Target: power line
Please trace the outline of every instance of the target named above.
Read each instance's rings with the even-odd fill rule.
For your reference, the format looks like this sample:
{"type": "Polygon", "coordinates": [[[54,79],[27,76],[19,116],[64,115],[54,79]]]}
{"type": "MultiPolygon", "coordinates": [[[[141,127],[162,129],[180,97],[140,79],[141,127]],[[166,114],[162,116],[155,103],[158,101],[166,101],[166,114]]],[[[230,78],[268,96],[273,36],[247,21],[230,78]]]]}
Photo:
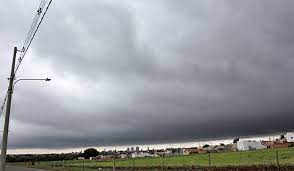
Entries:
{"type": "Polygon", "coordinates": [[[22,60],[22,59],[24,56],[24,52],[27,50],[28,44],[31,39],[33,33],[36,28],[38,22],[40,17],[40,15],[42,12],[42,10],[44,7],[46,0],[43,0],[41,1],[36,14],[34,18],[28,33],[24,42],[23,46],[21,50],[21,54],[18,60],[20,64],[22,60]]]}
{"type": "Polygon", "coordinates": [[[34,31],[38,21],[41,13],[42,13],[42,10],[45,4],[45,1],[47,0],[42,0],[40,4],[36,14],[34,18],[33,23],[32,23],[26,38],[24,44],[23,48],[24,47],[26,47],[26,46],[30,40],[30,38],[32,35],[33,31],[34,31]]]}
{"type": "Polygon", "coordinates": [[[23,46],[20,57],[19,57],[17,66],[15,70],[15,75],[17,71],[22,62],[24,57],[25,57],[26,53],[30,46],[41,24],[48,10],[50,5],[51,5],[52,0],[50,0],[41,18],[41,19],[37,25],[37,21],[39,20],[40,14],[44,11],[42,11],[46,3],[46,0],[42,0],[40,4],[39,9],[38,9],[34,19],[29,32],[23,46]]]}
{"type": "Polygon", "coordinates": [[[6,95],[3,101],[3,105],[2,103],[1,107],[0,111],[1,109],[0,116],[1,117],[4,110],[5,104],[6,104],[6,100],[8,95],[8,89],[6,92],[6,95]]]}
{"type": "MultiPolygon", "coordinates": [[[[14,72],[14,76],[15,75],[19,68],[22,62],[24,57],[25,57],[26,53],[30,46],[41,24],[43,20],[46,13],[47,13],[48,9],[51,4],[52,0],[50,0],[39,22],[39,19],[40,17],[46,4],[46,1],[48,0],[42,0],[40,3],[39,7],[32,23],[28,33],[25,40],[22,48],[20,52],[21,52],[20,56],[18,59],[18,63],[14,72]]],[[[3,112],[8,94],[8,90],[7,89],[6,95],[1,106],[0,111],[0,118],[3,112]]]]}

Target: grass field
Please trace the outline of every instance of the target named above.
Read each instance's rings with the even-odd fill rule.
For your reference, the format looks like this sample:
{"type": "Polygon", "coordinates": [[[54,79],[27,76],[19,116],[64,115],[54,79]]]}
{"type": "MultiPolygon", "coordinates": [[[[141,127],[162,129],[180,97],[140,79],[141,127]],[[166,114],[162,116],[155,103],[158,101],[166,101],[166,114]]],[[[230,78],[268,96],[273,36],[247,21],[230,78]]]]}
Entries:
{"type": "MultiPolygon", "coordinates": [[[[277,165],[277,150],[278,152],[278,161],[280,166],[293,165],[294,163],[294,147],[289,148],[269,149],[250,151],[239,152],[217,153],[210,153],[210,160],[211,166],[241,166],[264,165],[277,165]]],[[[169,167],[167,166],[176,167],[207,166],[209,166],[209,154],[194,154],[196,155],[182,156],[161,157],[151,158],[138,158],[134,159],[134,167],[169,167]]],[[[70,170],[79,170],[83,167],[87,169],[103,167],[113,167],[113,161],[96,161],[84,160],[86,161],[78,160],[72,160],[70,161],[65,161],[43,162],[37,162],[34,167],[46,169],[50,168],[56,170],[60,168],[72,168],[70,170]]],[[[116,159],[115,162],[116,167],[133,167],[133,159],[116,159]]],[[[25,163],[18,163],[17,165],[21,166],[25,166],[25,163]]]]}

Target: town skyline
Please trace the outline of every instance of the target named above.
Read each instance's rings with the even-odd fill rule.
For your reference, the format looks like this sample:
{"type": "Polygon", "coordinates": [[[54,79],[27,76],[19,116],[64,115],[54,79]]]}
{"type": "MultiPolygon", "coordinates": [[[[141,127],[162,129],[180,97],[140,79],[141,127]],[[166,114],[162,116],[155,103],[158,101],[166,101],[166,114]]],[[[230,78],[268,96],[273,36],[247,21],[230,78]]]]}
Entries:
{"type": "MultiPolygon", "coordinates": [[[[206,144],[211,145],[218,145],[222,143],[227,144],[229,144],[233,142],[234,138],[227,138],[225,139],[213,139],[208,140],[208,139],[200,141],[198,140],[186,142],[163,143],[159,144],[138,144],[114,146],[92,146],[65,148],[53,149],[39,148],[41,149],[36,148],[22,149],[8,149],[8,154],[39,154],[62,153],[81,152],[88,148],[94,148],[98,150],[99,151],[107,151],[112,150],[110,151],[119,150],[117,151],[123,150],[127,150],[128,148],[135,147],[133,148],[139,147],[140,149],[147,150],[148,147],[151,150],[155,149],[180,148],[186,148],[197,147],[202,146],[206,144]]],[[[256,141],[267,140],[273,140],[278,138],[284,133],[277,133],[273,134],[262,135],[250,136],[243,136],[237,137],[241,140],[252,140],[256,141]]]]}

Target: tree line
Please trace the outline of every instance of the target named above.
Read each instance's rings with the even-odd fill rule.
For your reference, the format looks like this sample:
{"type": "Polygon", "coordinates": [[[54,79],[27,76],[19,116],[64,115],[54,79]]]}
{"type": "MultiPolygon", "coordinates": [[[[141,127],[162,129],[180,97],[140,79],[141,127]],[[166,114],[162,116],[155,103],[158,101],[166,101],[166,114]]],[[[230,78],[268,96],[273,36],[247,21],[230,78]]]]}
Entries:
{"type": "Polygon", "coordinates": [[[79,157],[85,157],[85,159],[89,159],[91,157],[95,157],[99,155],[99,154],[103,154],[106,152],[100,152],[98,151],[94,148],[89,148],[85,150],[84,151],[84,152],[63,153],[59,154],[19,154],[7,155],[7,159],[6,157],[7,162],[12,162],[10,163],[17,162],[29,162],[48,161],[53,161],[72,160],[76,159],[79,157]]]}
{"type": "Polygon", "coordinates": [[[71,153],[53,154],[23,154],[7,155],[7,162],[30,162],[47,161],[53,161],[68,160],[72,160],[77,158],[83,155],[82,154],[81,152],[79,153],[71,153]]]}

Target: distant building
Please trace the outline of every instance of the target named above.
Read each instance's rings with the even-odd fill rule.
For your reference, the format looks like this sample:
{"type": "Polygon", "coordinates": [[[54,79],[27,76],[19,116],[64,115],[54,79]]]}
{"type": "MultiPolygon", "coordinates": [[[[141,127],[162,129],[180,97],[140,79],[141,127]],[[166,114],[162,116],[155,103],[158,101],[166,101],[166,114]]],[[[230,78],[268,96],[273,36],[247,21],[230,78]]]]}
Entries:
{"type": "Polygon", "coordinates": [[[163,154],[165,155],[163,156],[172,156],[173,154],[173,150],[171,149],[166,149],[163,154]]]}
{"type": "Polygon", "coordinates": [[[194,154],[199,152],[199,149],[196,147],[192,147],[194,148],[187,148],[183,149],[182,155],[183,153],[183,155],[187,155],[194,154]]]}
{"type": "Polygon", "coordinates": [[[153,157],[160,157],[160,155],[156,153],[155,153],[151,155],[153,155],[153,157]]]}
{"type": "Polygon", "coordinates": [[[135,151],[138,152],[140,151],[139,147],[137,146],[135,151]]]}
{"type": "Polygon", "coordinates": [[[268,147],[264,145],[262,145],[262,143],[260,141],[238,141],[237,144],[237,149],[240,151],[251,150],[264,149],[268,147]]]}
{"type": "Polygon", "coordinates": [[[158,157],[159,156],[163,156],[164,154],[164,150],[162,149],[158,150],[153,150],[153,152],[154,156],[158,157]]]}
{"type": "Polygon", "coordinates": [[[100,161],[106,161],[110,160],[115,156],[111,155],[105,155],[107,156],[101,155],[96,156],[98,157],[100,161]]]}
{"type": "Polygon", "coordinates": [[[284,148],[288,147],[289,143],[285,140],[284,139],[280,140],[278,139],[274,141],[262,141],[262,144],[266,146],[268,147],[266,148],[284,148]]]}
{"type": "Polygon", "coordinates": [[[182,155],[183,154],[183,150],[180,148],[176,148],[172,149],[172,154],[173,156],[182,155]]]}
{"type": "Polygon", "coordinates": [[[232,152],[237,151],[237,145],[235,142],[234,144],[230,144],[224,145],[224,149],[223,147],[224,152],[232,152]]]}
{"type": "Polygon", "coordinates": [[[78,157],[78,160],[85,160],[85,157],[78,157]]]}
{"type": "Polygon", "coordinates": [[[123,159],[128,157],[128,155],[124,154],[120,154],[120,158],[122,158],[123,159]]]}
{"type": "Polygon", "coordinates": [[[285,136],[286,140],[289,142],[294,142],[294,132],[287,132],[285,136]]]}
{"type": "Polygon", "coordinates": [[[213,151],[214,149],[214,147],[212,146],[205,146],[207,147],[202,147],[202,151],[209,152],[213,151]]]}
{"type": "Polygon", "coordinates": [[[100,158],[100,156],[95,156],[97,157],[90,157],[89,160],[99,160],[100,158]]]}
{"type": "Polygon", "coordinates": [[[143,152],[135,152],[131,154],[131,157],[134,158],[150,157],[154,157],[155,156],[149,153],[143,152]]]}

